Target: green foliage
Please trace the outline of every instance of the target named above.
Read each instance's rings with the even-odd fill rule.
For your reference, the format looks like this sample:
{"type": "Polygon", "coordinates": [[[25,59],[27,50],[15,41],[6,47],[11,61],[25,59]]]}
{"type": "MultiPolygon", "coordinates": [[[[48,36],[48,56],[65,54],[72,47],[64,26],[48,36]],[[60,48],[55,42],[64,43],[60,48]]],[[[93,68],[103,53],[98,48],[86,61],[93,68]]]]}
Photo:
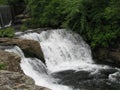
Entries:
{"type": "Polygon", "coordinates": [[[61,27],[61,26],[69,29],[78,33],[83,36],[84,39],[94,48],[98,46],[109,47],[114,40],[120,36],[120,5],[120,0],[36,0],[26,0],[27,2],[27,8],[31,17],[30,24],[28,25],[37,27],[44,26],[61,27]]]}
{"type": "Polygon", "coordinates": [[[23,32],[27,30],[28,29],[27,26],[23,25],[20,27],[20,30],[23,32]]]}
{"type": "Polygon", "coordinates": [[[6,66],[5,64],[1,63],[0,64],[0,70],[4,69],[6,66]]]}
{"type": "Polygon", "coordinates": [[[5,28],[0,30],[0,37],[11,37],[9,38],[14,37],[14,29],[9,27],[10,28],[5,28]]]}
{"type": "Polygon", "coordinates": [[[8,4],[7,0],[0,0],[0,5],[4,5],[8,4]]]}
{"type": "Polygon", "coordinates": [[[28,5],[27,8],[30,13],[29,13],[32,18],[30,21],[30,24],[29,26],[33,25],[32,26],[40,27],[41,26],[46,26],[59,27],[63,21],[62,9],[63,8],[59,7],[64,0],[41,0],[37,1],[33,0],[29,0],[31,1],[28,1],[28,5]]]}
{"type": "Polygon", "coordinates": [[[84,39],[94,48],[98,46],[109,47],[113,41],[114,40],[120,36],[120,26],[119,28],[120,20],[120,9],[119,4],[120,6],[120,1],[114,0],[116,1],[110,0],[98,0],[100,1],[94,0],[75,0],[77,1],[72,0],[71,1],[67,2],[65,6],[65,12],[67,11],[68,13],[66,17],[66,19],[63,24],[66,27],[78,33],[83,36],[84,39]]]}
{"type": "Polygon", "coordinates": [[[0,5],[6,5],[11,4],[9,5],[13,4],[11,5],[18,3],[20,1],[18,0],[0,0],[0,5]]]}

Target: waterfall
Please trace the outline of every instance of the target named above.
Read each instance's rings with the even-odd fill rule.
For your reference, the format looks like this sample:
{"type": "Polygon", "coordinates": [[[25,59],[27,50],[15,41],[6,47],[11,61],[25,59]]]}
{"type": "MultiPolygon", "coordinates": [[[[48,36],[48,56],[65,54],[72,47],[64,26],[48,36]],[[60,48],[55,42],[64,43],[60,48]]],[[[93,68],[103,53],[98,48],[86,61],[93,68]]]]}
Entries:
{"type": "Polygon", "coordinates": [[[27,58],[25,57],[23,51],[17,46],[12,47],[14,48],[5,49],[5,51],[12,52],[13,52],[19,55],[20,57],[21,55],[21,60],[22,58],[20,65],[25,74],[34,79],[36,85],[43,86],[43,87],[47,87],[53,90],[72,90],[72,89],[68,87],[63,85],[59,85],[57,84],[57,80],[56,80],[50,75],[48,69],[47,71],[47,67],[43,64],[45,63],[40,62],[42,61],[36,58],[27,58]]]}
{"type": "MultiPolygon", "coordinates": [[[[45,64],[40,61],[39,59],[35,58],[26,58],[24,55],[24,54],[20,48],[16,46],[12,49],[7,49],[6,51],[14,52],[21,56],[22,60],[21,61],[21,67],[25,74],[33,78],[36,84],[42,86],[47,87],[53,90],[55,90],[109,90],[105,88],[107,87],[107,88],[111,87],[109,85],[112,85],[113,81],[115,84],[113,85],[119,85],[117,86],[112,86],[120,88],[119,79],[118,82],[114,82],[119,78],[120,74],[120,70],[118,68],[114,68],[106,65],[99,65],[94,62],[92,58],[91,51],[90,47],[85,43],[81,36],[73,32],[62,29],[58,29],[56,30],[50,30],[44,31],[40,33],[29,33],[19,36],[19,38],[23,38],[28,39],[35,40],[39,42],[41,46],[42,50],[44,54],[45,60],[45,64]],[[94,85],[92,88],[91,85],[94,85]],[[105,84],[105,86],[102,85],[105,84]],[[98,87],[101,88],[99,89],[98,88],[98,87]],[[102,87],[99,86],[104,86],[102,87]]],[[[113,90],[118,90],[116,89],[115,89],[113,90]]]]}
{"type": "Polygon", "coordinates": [[[12,47],[7,49],[5,49],[5,51],[17,53],[15,54],[19,55],[21,58],[25,58],[23,51],[17,46],[12,47]]]}
{"type": "Polygon", "coordinates": [[[47,68],[52,72],[57,72],[59,71],[72,69],[77,70],[89,70],[94,71],[99,68],[107,68],[107,66],[101,66],[97,67],[99,66],[93,63],[95,62],[92,60],[91,50],[90,48],[84,41],[81,37],[81,36],[75,33],[73,33],[69,31],[63,29],[59,29],[57,30],[52,30],[44,31],[40,34],[36,33],[30,33],[20,36],[20,38],[24,38],[38,41],[39,42],[41,46],[45,57],[47,68]]]}
{"type": "Polygon", "coordinates": [[[0,27],[7,27],[11,26],[12,20],[12,15],[11,11],[10,6],[6,5],[2,6],[0,6],[0,27]]]}

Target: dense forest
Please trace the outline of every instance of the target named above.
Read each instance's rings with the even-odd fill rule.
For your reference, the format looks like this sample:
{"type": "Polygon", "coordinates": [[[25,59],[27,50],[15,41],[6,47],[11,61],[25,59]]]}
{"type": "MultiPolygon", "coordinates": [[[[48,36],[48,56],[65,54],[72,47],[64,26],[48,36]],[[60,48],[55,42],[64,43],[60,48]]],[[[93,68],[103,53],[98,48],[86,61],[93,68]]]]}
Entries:
{"type": "MultiPolygon", "coordinates": [[[[69,30],[71,30],[80,34],[89,44],[93,48],[101,46],[102,47],[110,47],[115,45],[116,44],[116,40],[120,37],[120,0],[77,0],[24,0],[24,5],[27,7],[23,10],[30,16],[30,19],[26,21],[25,25],[29,28],[47,27],[58,28],[66,28],[69,30]]],[[[12,6],[16,6],[15,5],[20,3],[22,1],[20,0],[0,0],[0,5],[3,5],[8,4],[12,6]]]]}

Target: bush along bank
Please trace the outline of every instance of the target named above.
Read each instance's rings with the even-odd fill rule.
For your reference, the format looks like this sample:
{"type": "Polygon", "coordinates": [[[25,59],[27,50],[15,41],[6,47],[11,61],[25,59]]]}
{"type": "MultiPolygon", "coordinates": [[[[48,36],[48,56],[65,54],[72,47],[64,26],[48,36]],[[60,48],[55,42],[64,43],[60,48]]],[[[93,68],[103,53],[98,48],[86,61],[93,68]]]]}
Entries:
{"type": "Polygon", "coordinates": [[[78,33],[82,35],[83,37],[89,44],[93,48],[95,48],[99,46],[106,47],[114,46],[115,45],[115,41],[120,35],[120,26],[119,28],[120,15],[119,10],[120,12],[120,6],[119,8],[120,1],[116,0],[99,0],[101,1],[93,0],[42,0],[38,1],[34,0],[29,0],[31,1],[26,0],[27,5],[27,9],[28,13],[31,17],[27,24],[28,26],[37,27],[46,27],[50,26],[55,28],[62,27],[67,28],[78,33]]]}

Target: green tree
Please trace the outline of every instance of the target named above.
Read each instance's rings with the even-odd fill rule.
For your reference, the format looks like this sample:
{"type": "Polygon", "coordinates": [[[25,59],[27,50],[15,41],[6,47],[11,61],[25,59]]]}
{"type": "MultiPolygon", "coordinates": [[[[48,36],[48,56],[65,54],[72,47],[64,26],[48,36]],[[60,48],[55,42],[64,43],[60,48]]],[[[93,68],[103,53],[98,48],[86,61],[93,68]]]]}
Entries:
{"type": "Polygon", "coordinates": [[[67,28],[73,31],[78,33],[83,36],[83,37],[93,48],[99,46],[105,47],[109,47],[112,43],[113,44],[116,38],[120,37],[120,26],[119,28],[120,20],[120,9],[119,4],[120,6],[120,0],[79,0],[36,0],[26,0],[27,4],[27,9],[29,12],[30,17],[31,15],[30,26],[33,26],[38,27],[45,26],[43,27],[49,26],[57,28],[58,27],[62,27],[67,28]]]}

